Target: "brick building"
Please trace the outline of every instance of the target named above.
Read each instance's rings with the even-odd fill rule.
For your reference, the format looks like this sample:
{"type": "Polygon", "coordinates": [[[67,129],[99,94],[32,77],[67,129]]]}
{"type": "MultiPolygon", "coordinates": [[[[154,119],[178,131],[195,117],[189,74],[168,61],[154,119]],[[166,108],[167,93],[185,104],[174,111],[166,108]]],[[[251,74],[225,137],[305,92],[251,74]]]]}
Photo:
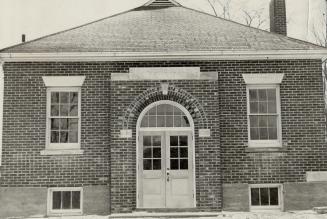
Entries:
{"type": "Polygon", "coordinates": [[[66,31],[1,50],[0,105],[0,147],[1,151],[0,182],[0,215],[7,216],[31,215],[92,214],[107,214],[136,211],[140,209],[200,211],[216,212],[221,210],[248,211],[265,209],[280,210],[299,210],[327,204],[327,152],[324,140],[325,128],[322,72],[322,60],[327,56],[327,49],[285,36],[286,32],[285,1],[277,0],[272,2],[274,33],[249,27],[186,8],[171,0],[155,0],[135,9],[66,31]]]}

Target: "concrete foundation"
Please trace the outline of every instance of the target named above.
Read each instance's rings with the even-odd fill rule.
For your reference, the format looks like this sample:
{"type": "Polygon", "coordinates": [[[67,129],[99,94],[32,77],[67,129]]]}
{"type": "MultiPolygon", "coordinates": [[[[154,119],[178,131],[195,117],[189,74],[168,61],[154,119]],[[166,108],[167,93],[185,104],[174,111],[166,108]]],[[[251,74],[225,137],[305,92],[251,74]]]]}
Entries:
{"type": "Polygon", "coordinates": [[[249,195],[248,184],[223,184],[223,210],[226,211],[249,211],[249,195]]]}
{"type": "Polygon", "coordinates": [[[284,207],[285,211],[292,210],[308,210],[314,207],[327,206],[327,182],[309,182],[305,183],[284,183],[284,207]]]}
{"type": "MultiPolygon", "coordinates": [[[[0,218],[15,217],[23,217],[36,215],[43,216],[47,215],[47,188],[43,188],[11,187],[2,187],[0,190],[0,218]]],[[[99,215],[108,215],[110,207],[109,186],[84,186],[83,189],[83,215],[90,215],[94,214],[99,215]]]]}
{"type": "Polygon", "coordinates": [[[19,216],[42,215],[46,215],[47,199],[47,188],[31,188],[13,187],[11,188],[5,187],[0,188],[0,212],[1,218],[4,218],[12,216],[19,217],[19,216]]]}

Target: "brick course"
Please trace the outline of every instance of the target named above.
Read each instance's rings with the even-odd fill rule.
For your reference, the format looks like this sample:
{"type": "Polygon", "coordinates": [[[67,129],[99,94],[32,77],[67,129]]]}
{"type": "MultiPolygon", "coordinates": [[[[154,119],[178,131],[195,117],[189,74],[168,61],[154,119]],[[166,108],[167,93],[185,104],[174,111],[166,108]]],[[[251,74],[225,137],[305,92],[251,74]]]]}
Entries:
{"type": "Polygon", "coordinates": [[[169,84],[190,94],[202,105],[212,134],[210,138],[198,138],[199,121],[195,120],[196,185],[197,205],[199,210],[214,211],[221,210],[222,202],[222,183],[259,183],[304,182],[305,171],[327,170],[326,153],[324,142],[324,109],[320,60],[281,60],[241,61],[172,61],[130,62],[39,62],[5,63],[4,135],[3,140],[3,165],[1,169],[0,187],[18,187],[104,185],[111,184],[111,212],[131,211],[136,205],[136,156],[135,131],[137,115],[131,120],[129,125],[133,130],[133,139],[119,139],[119,132],[123,127],[121,118],[135,98],[151,87],[158,87],[161,81],[150,81],[110,82],[110,73],[114,72],[127,73],[130,67],[171,67],[200,66],[202,71],[214,71],[219,73],[219,81],[168,81],[169,84]],[[45,148],[46,109],[46,90],[41,77],[52,75],[87,75],[82,90],[82,117],[81,146],[84,151],[84,155],[41,156],[39,152],[45,148]],[[247,153],[246,86],[242,78],[243,73],[285,73],[281,87],[282,128],[284,151],[276,153],[247,153]]]}

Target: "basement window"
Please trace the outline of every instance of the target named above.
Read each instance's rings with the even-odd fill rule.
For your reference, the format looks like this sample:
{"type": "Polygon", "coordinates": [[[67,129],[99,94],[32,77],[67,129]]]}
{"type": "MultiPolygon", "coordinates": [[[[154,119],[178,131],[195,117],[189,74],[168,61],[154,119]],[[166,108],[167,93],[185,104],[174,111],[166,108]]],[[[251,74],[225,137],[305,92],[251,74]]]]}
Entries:
{"type": "Polygon", "coordinates": [[[77,215],[82,214],[82,188],[74,188],[69,187],[65,188],[49,188],[48,193],[48,215],[77,215]]]}
{"type": "Polygon", "coordinates": [[[262,210],[281,210],[282,202],[282,191],[281,193],[282,188],[280,184],[262,184],[260,185],[250,185],[249,191],[250,203],[250,207],[251,211],[262,210]]]}

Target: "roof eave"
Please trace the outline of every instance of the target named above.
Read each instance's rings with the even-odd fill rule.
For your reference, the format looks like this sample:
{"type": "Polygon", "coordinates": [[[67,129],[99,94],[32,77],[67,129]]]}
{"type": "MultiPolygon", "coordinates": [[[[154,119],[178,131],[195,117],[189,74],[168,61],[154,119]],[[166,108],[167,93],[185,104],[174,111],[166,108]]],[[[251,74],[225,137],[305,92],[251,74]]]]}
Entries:
{"type": "Polygon", "coordinates": [[[130,60],[137,61],[166,60],[256,60],[279,59],[320,59],[324,60],[327,59],[327,49],[320,50],[276,50],[244,51],[196,51],[174,52],[67,52],[45,53],[0,53],[0,61],[7,62],[25,62],[38,61],[42,62],[49,61],[126,61],[130,60]]]}

